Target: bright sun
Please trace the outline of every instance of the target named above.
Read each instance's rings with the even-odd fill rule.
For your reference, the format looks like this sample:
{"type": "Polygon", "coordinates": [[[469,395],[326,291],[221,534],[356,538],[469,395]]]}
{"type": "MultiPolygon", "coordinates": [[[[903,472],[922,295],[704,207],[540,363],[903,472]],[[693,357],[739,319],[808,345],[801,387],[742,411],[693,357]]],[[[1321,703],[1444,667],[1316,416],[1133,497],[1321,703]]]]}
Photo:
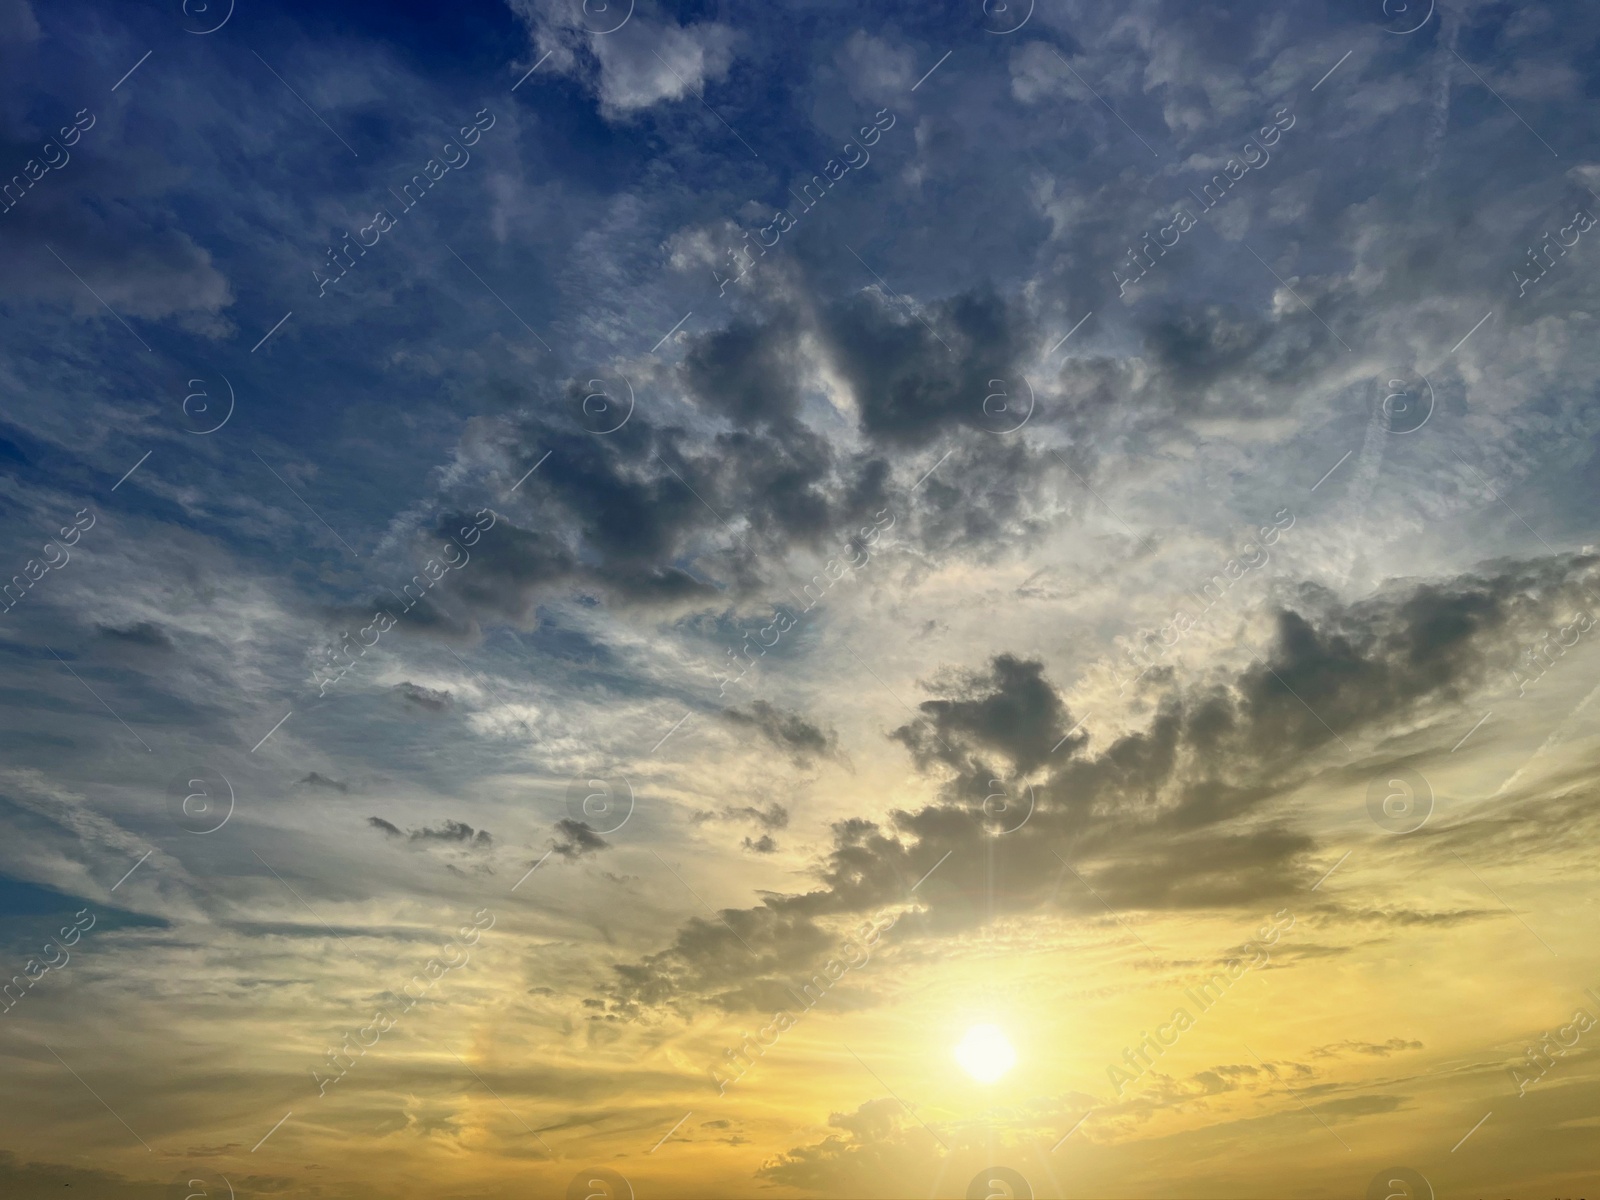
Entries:
{"type": "Polygon", "coordinates": [[[985,1084],[992,1084],[1009,1072],[1016,1063],[1016,1052],[1002,1030],[993,1024],[982,1024],[971,1027],[954,1049],[954,1056],[959,1065],[976,1080],[985,1084]]]}

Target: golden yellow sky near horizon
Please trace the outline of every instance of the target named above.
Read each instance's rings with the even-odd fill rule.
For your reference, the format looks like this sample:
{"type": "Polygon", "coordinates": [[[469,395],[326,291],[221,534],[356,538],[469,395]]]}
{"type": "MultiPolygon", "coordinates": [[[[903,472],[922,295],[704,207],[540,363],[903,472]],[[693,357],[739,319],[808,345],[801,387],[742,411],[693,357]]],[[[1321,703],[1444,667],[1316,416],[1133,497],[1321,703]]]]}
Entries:
{"type": "MultiPolygon", "coordinates": [[[[639,1196],[960,1196],[985,1171],[1015,1193],[1014,1170],[1036,1197],[1270,1197],[1286,1163],[1294,1163],[1296,1195],[1360,1195],[1382,1167],[1419,1169],[1441,1196],[1481,1191],[1515,1195],[1534,1174],[1582,1189],[1592,1128],[1584,1099],[1600,1093],[1586,1037],[1520,1097],[1509,1067],[1580,1008],[1599,1014],[1600,959],[1579,935],[1597,897],[1583,847],[1550,857],[1544,879],[1528,880],[1458,858],[1450,839],[1466,826],[1446,820],[1409,835],[1356,836],[1315,886],[1252,910],[1062,914],[1054,901],[957,933],[931,936],[915,892],[894,908],[895,926],[811,1006],[790,1005],[793,1021],[720,1094],[708,1073],[767,1019],[659,1015],[637,1023],[592,1022],[527,983],[550,974],[572,948],[526,936],[517,907],[540,902],[537,873],[494,913],[468,964],[448,973],[323,1096],[291,1082],[322,1058],[315,1019],[297,1005],[253,1004],[242,978],[184,976],[193,953],[165,931],[113,930],[107,953],[139,965],[141,998],[106,1005],[118,984],[86,936],[71,967],[86,1010],[104,1009],[54,1052],[22,1060],[6,1086],[39,1094],[18,1131],[59,1165],[17,1195],[42,1195],[65,1180],[96,1195],[74,1158],[123,1175],[107,1194],[134,1195],[180,1155],[210,1188],[327,1197],[557,1195],[585,1171],[621,1195],[613,1171],[639,1196]],[[981,1024],[997,1025],[1016,1052],[1016,1065],[991,1084],[977,1081],[955,1061],[961,1037],[981,1024]],[[87,1094],[62,1096],[48,1081],[67,1064],[120,1111],[138,1112],[147,1154],[87,1094]],[[161,993],[188,999],[181,1027],[162,1014],[161,993]],[[1112,1067],[1138,1074],[1117,1095],[1112,1067]],[[1193,1022],[1179,1033],[1169,1020],[1181,1008],[1193,1022]],[[280,1128],[266,1100],[283,1095],[280,1128]],[[1244,944],[1278,927],[1270,947],[1244,944]]],[[[389,959],[348,937],[350,959],[308,955],[291,940],[268,941],[255,969],[304,975],[304,1001],[333,1015],[345,1006],[318,1000],[359,972],[397,984],[438,952],[424,941],[389,959]]],[[[40,990],[5,1019],[45,1018],[50,996],[40,990]]],[[[1064,865],[1059,889],[1093,889],[1064,865]]],[[[1488,773],[1487,754],[1457,774],[1488,773]]],[[[1499,819],[1515,830],[1515,803],[1499,819]]]]}

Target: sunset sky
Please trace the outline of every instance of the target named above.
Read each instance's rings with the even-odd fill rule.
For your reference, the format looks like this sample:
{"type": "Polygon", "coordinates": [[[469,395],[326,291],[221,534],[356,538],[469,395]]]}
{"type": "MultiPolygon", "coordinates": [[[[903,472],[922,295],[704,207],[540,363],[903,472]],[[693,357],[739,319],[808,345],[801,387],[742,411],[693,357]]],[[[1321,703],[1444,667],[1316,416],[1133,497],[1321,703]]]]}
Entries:
{"type": "Polygon", "coordinates": [[[876,1197],[1575,1197],[1600,1193],[1600,456],[1600,8],[1562,3],[785,0],[0,1],[0,730],[0,1196],[420,1200],[876,1197]]]}

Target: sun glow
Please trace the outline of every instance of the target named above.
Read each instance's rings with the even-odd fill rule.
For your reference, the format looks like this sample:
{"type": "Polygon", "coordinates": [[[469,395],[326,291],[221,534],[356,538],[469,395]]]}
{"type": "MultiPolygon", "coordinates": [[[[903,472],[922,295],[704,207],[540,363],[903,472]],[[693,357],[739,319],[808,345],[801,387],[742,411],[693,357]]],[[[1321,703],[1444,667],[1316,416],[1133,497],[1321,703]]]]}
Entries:
{"type": "Polygon", "coordinates": [[[992,1084],[1008,1073],[1017,1062],[1017,1055],[1006,1035],[999,1027],[991,1024],[981,1024],[971,1027],[954,1049],[954,1056],[958,1064],[974,1079],[985,1084],[992,1084]]]}

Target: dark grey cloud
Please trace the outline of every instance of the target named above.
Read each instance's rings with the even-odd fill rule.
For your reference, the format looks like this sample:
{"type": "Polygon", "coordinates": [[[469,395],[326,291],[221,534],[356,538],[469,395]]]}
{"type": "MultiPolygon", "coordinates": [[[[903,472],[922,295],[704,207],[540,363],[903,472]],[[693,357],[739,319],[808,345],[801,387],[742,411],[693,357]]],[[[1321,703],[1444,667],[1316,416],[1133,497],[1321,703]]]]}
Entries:
{"type": "Polygon", "coordinates": [[[334,791],[346,795],[350,789],[348,784],[322,775],[313,771],[296,781],[295,786],[318,790],[334,791]]]}
{"type": "Polygon", "coordinates": [[[790,811],[783,805],[774,801],[761,808],[752,805],[736,806],[726,806],[718,811],[703,810],[692,813],[690,819],[693,824],[700,824],[713,821],[751,821],[763,830],[774,831],[786,828],[790,820],[790,811]]]}
{"type": "Polygon", "coordinates": [[[367,820],[370,826],[392,837],[403,837],[410,843],[425,846],[430,844],[457,845],[470,849],[481,850],[492,847],[494,839],[487,830],[476,830],[470,825],[459,821],[447,819],[437,826],[431,827],[426,826],[403,831],[396,825],[380,817],[369,816],[367,820]]]}
{"type": "Polygon", "coordinates": [[[476,830],[470,825],[459,821],[447,819],[437,827],[423,827],[411,830],[407,836],[414,842],[425,842],[456,843],[481,848],[491,845],[493,841],[492,835],[486,830],[476,830]]]}
{"type": "Polygon", "coordinates": [[[405,680],[393,687],[393,692],[409,705],[435,712],[445,711],[451,704],[451,694],[447,691],[431,689],[405,680]]]}
{"type": "Polygon", "coordinates": [[[686,390],[704,407],[744,429],[762,424],[791,429],[798,418],[801,400],[800,379],[805,363],[798,343],[800,332],[792,318],[779,317],[764,325],[740,319],[725,328],[694,338],[680,368],[686,390]]]}
{"type": "Polygon", "coordinates": [[[755,731],[799,761],[834,754],[837,750],[837,735],[807,720],[798,713],[784,711],[759,698],[745,708],[731,707],[722,710],[722,718],[736,727],[755,731]]]}
{"type": "MultiPolygon", "coordinates": [[[[528,622],[539,602],[592,593],[621,604],[684,609],[751,598],[771,591],[789,555],[801,549],[836,554],[879,514],[894,511],[893,463],[951,430],[983,431],[986,400],[1001,384],[1022,395],[1021,365],[1037,333],[1025,304],[985,290],[964,293],[930,311],[935,329],[875,292],[856,294],[809,311],[786,304],[705,333],[686,336],[686,355],[670,377],[711,426],[692,430],[635,403],[628,421],[604,437],[582,432],[586,404],[603,383],[610,404],[622,408],[623,384],[574,376],[484,437],[507,464],[543,462],[517,500],[537,512],[507,514],[472,548],[473,562],[441,583],[437,609],[485,621],[528,622]],[[849,448],[806,411],[800,380],[812,369],[828,369],[846,379],[863,443],[849,448]]],[[[943,553],[988,555],[1047,526],[1044,498],[1059,465],[1025,441],[986,436],[964,443],[919,497],[920,516],[900,534],[943,553]]],[[[444,538],[470,522],[463,512],[442,512],[433,531],[444,538]]],[[[454,631],[450,616],[442,616],[440,630],[454,631]]]]}
{"type": "Polygon", "coordinates": [[[1028,357],[1037,350],[1032,319],[1023,307],[987,289],[966,291],[929,307],[927,315],[913,314],[875,290],[839,302],[827,311],[821,322],[830,358],[848,379],[859,408],[862,431],[892,446],[925,446],[946,428],[980,428],[984,399],[995,390],[990,381],[1001,379],[1017,387],[1028,357]]]}
{"type": "MultiPolygon", "coordinates": [[[[1453,705],[1515,659],[1517,637],[1569,609],[1600,559],[1580,555],[1498,565],[1449,581],[1398,585],[1357,604],[1341,605],[1325,592],[1301,589],[1297,607],[1278,611],[1276,636],[1265,656],[1227,681],[1174,688],[1158,700],[1149,722],[1094,751],[1087,731],[1056,745],[1076,722],[1039,664],[1001,653],[981,672],[952,673],[940,685],[951,695],[923,703],[915,720],[891,733],[939,783],[939,799],[913,811],[895,810],[885,823],[859,818],[837,822],[813,892],[768,896],[755,909],[723,909],[720,921],[691,920],[668,949],[619,970],[613,1010],[625,1014],[656,1004],[763,1007],[838,948],[827,928],[855,915],[909,903],[912,884],[927,916],[916,927],[935,935],[970,929],[1000,914],[1052,907],[1094,915],[1104,902],[1118,909],[1260,907],[1310,886],[1316,840],[1304,830],[1260,814],[1265,805],[1311,777],[1307,756],[1346,737],[1382,736],[1398,722],[1453,705]],[[996,837],[996,796],[1004,801],[1005,824],[1027,821],[996,837]]],[[[1397,922],[1437,919],[1440,914],[1389,914],[1397,922]]]]}
{"type": "Polygon", "coordinates": [[[173,649],[174,643],[163,628],[149,621],[142,621],[119,627],[103,625],[97,626],[97,630],[102,637],[123,645],[147,649],[166,651],[173,649]]]}
{"type": "Polygon", "coordinates": [[[568,862],[576,862],[588,855],[594,855],[610,847],[609,843],[586,823],[568,818],[562,818],[555,823],[559,837],[551,842],[552,850],[568,862]]]}
{"type": "Polygon", "coordinates": [[[922,716],[913,723],[896,729],[891,736],[904,743],[924,769],[937,759],[955,767],[974,767],[972,756],[961,756],[948,742],[966,743],[970,749],[1004,758],[1013,773],[1026,776],[1043,763],[1065,731],[1066,708],[1054,688],[1044,679],[1042,663],[1024,661],[1003,653],[991,661],[989,673],[965,677],[956,684],[963,698],[923,702],[919,707],[922,716]]]}

